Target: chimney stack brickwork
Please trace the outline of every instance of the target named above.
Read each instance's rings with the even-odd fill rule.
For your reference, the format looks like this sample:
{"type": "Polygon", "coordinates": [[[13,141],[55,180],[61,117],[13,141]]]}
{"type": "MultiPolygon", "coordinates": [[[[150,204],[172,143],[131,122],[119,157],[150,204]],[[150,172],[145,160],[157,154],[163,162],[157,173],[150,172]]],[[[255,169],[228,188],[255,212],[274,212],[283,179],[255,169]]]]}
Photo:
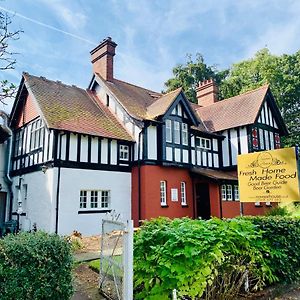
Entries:
{"type": "Polygon", "coordinates": [[[208,106],[218,101],[218,88],[214,80],[213,79],[210,79],[199,82],[199,84],[197,88],[196,89],[196,96],[198,101],[198,105],[203,106],[208,106]]]}
{"type": "Polygon", "coordinates": [[[99,73],[103,78],[104,79],[108,81],[112,81],[114,77],[113,74],[113,57],[115,54],[115,49],[117,45],[109,36],[108,38],[104,39],[99,45],[90,52],[91,56],[91,61],[93,65],[93,72],[95,73],[99,73]]]}

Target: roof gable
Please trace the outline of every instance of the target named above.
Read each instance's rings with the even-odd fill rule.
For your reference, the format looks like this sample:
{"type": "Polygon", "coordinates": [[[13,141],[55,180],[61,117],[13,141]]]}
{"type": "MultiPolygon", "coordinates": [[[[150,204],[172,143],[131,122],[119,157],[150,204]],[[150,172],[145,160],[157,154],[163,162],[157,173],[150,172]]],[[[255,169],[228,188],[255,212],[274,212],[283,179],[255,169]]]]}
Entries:
{"type": "Polygon", "coordinates": [[[97,103],[93,98],[94,96],[92,92],[81,89],[75,86],[69,86],[57,81],[52,81],[42,77],[38,77],[27,74],[24,74],[25,85],[29,93],[36,102],[46,123],[48,128],[52,129],[56,129],[87,134],[131,141],[132,138],[125,129],[104,105],[97,103]]]}

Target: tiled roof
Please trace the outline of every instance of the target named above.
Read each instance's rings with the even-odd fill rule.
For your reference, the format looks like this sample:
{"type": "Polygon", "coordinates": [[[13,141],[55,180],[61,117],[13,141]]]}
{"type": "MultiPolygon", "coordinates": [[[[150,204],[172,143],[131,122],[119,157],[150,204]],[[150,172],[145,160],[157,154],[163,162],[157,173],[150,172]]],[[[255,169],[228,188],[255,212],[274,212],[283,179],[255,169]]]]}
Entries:
{"type": "Polygon", "coordinates": [[[208,106],[204,107],[193,105],[194,108],[206,126],[209,130],[214,132],[221,131],[226,129],[235,127],[242,126],[254,123],[267,92],[269,88],[269,85],[265,85],[259,88],[234,97],[220,101],[208,106]]]}
{"type": "Polygon", "coordinates": [[[237,174],[236,171],[229,171],[227,172],[210,169],[198,168],[192,168],[191,171],[193,173],[216,180],[230,180],[234,181],[238,180],[237,174]]]}
{"type": "Polygon", "coordinates": [[[42,77],[37,77],[24,73],[25,82],[26,86],[33,95],[37,102],[49,128],[58,129],[75,132],[105,137],[132,141],[132,137],[127,132],[124,128],[112,114],[103,104],[94,101],[92,92],[88,92],[75,86],[69,86],[57,81],[52,81],[42,77]]]}
{"type": "Polygon", "coordinates": [[[153,103],[149,106],[147,108],[147,114],[148,118],[154,118],[161,115],[165,114],[166,112],[173,102],[175,100],[182,90],[182,88],[179,88],[175,90],[163,95],[160,97],[153,103]]]}
{"type": "Polygon", "coordinates": [[[114,78],[112,82],[106,81],[98,74],[96,74],[99,79],[103,82],[120,102],[128,113],[132,116],[140,120],[147,119],[147,107],[156,101],[162,94],[137,86],[120,80],[115,79],[114,78]]]}

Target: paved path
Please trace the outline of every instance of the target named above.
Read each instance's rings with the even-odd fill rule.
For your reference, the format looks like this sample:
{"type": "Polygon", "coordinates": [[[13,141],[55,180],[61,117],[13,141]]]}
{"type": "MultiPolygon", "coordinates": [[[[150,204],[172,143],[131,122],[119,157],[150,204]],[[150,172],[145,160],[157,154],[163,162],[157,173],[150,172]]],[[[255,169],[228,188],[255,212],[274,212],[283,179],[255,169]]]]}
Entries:
{"type": "Polygon", "coordinates": [[[93,260],[100,259],[100,251],[96,251],[98,252],[86,252],[74,254],[75,263],[76,262],[88,262],[93,260]]]}

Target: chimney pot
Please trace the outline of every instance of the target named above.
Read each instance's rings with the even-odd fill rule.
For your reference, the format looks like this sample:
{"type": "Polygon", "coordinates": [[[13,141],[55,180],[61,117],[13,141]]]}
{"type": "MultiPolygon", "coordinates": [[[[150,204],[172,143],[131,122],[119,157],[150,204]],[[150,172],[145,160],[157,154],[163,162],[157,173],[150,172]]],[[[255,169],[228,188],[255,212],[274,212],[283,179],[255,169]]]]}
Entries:
{"type": "Polygon", "coordinates": [[[218,88],[215,82],[211,77],[210,79],[199,82],[199,84],[197,88],[196,89],[196,96],[198,101],[198,105],[203,106],[208,106],[217,102],[218,100],[218,88]]]}
{"type": "Polygon", "coordinates": [[[93,65],[93,69],[94,73],[98,73],[102,76],[104,80],[111,81],[113,81],[113,58],[115,54],[115,49],[117,45],[116,43],[112,41],[111,37],[107,37],[96,47],[91,51],[90,50],[91,57],[91,61],[93,65]]]}

